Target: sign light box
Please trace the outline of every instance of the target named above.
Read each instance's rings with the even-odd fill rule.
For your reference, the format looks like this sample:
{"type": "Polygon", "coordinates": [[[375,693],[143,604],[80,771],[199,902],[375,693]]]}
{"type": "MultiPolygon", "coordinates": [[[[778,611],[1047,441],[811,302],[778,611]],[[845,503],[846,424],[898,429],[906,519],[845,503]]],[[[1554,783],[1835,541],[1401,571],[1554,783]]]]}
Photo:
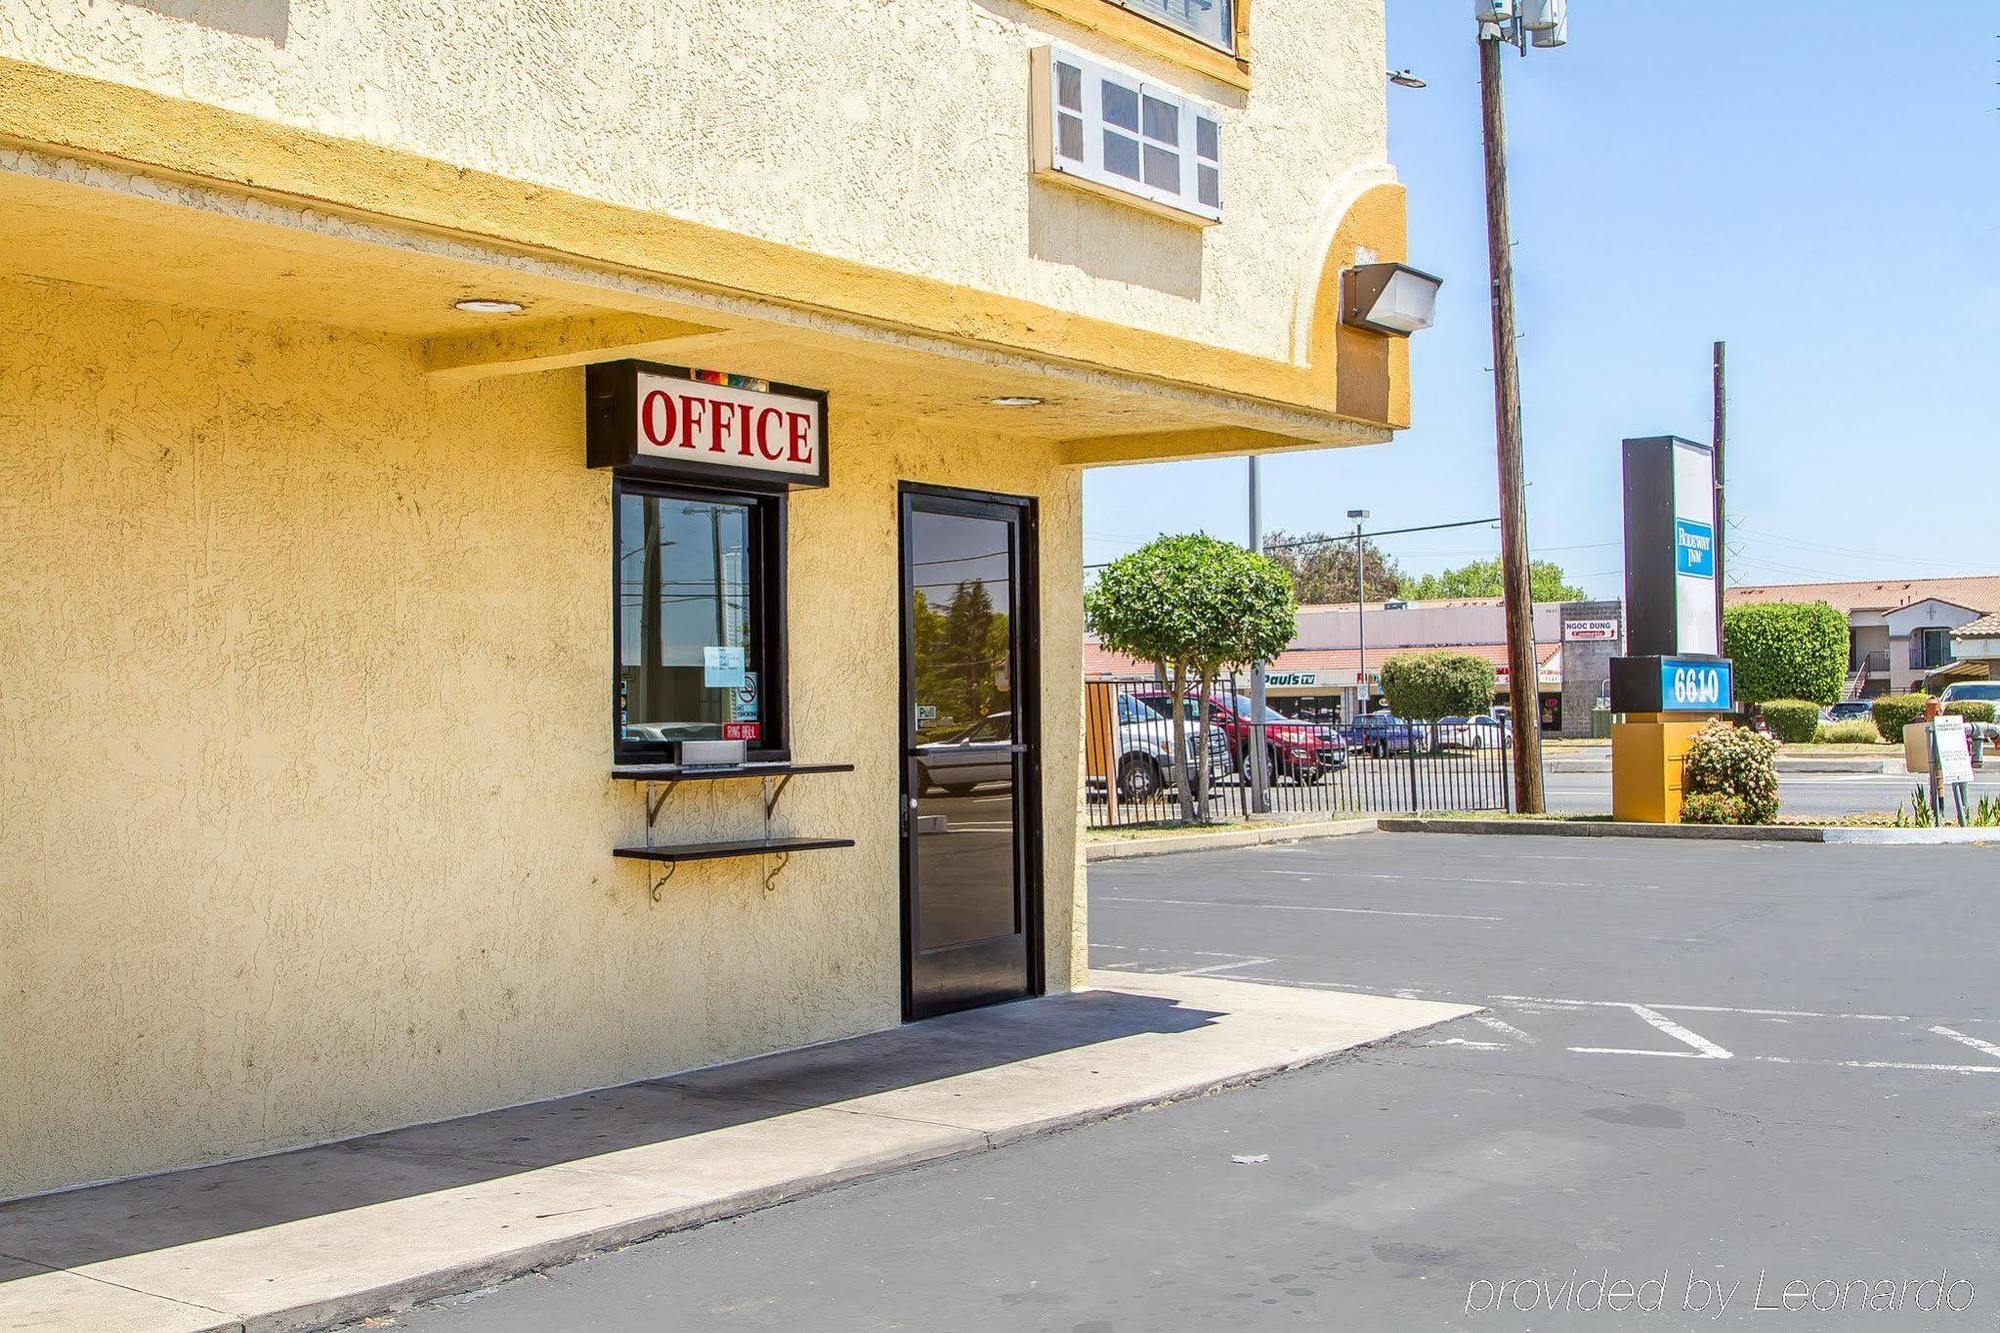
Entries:
{"type": "Polygon", "coordinates": [[[1698,656],[1720,654],[1713,455],[1710,447],[1671,436],[1624,440],[1625,558],[1628,652],[1634,656],[1698,656]]]}
{"type": "Polygon", "coordinates": [[[630,468],[693,480],[775,487],[828,485],[826,393],[727,373],[630,361],[591,365],[586,372],[588,465],[630,468]]]}

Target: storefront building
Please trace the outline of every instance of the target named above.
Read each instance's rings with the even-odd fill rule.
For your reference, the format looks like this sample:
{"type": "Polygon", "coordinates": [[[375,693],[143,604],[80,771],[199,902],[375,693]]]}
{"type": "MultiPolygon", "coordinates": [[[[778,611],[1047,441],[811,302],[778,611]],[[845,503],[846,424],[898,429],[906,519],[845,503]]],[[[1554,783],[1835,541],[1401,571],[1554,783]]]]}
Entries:
{"type": "Polygon", "coordinates": [[[130,4],[64,0],[0,27],[0,387],[0,996],[0,1197],[265,1152],[657,1075],[1081,983],[1086,929],[1078,836],[1082,468],[1131,462],[1387,441],[1410,416],[1405,342],[1340,320],[1343,271],[1404,258],[1404,197],[1386,160],[1382,0],[1221,5],[1228,23],[1188,31],[1140,0],[786,6],[740,0],[572,8],[130,4]]]}
{"type": "MultiPolygon", "coordinates": [[[[1388,705],[1380,690],[1383,664],[1397,655],[1444,650],[1478,657],[1495,665],[1495,706],[1505,706],[1510,700],[1504,605],[1497,597],[1431,602],[1383,601],[1358,610],[1354,603],[1300,606],[1293,644],[1265,667],[1268,707],[1287,718],[1328,725],[1344,722],[1362,711],[1383,712],[1388,705]]],[[[1602,691],[1605,656],[1622,641],[1622,606],[1618,603],[1540,603],[1532,611],[1542,725],[1559,734],[1589,734],[1591,703],[1602,691]],[[1580,703],[1570,704],[1571,682],[1585,682],[1580,703]]],[[[1127,679],[1150,674],[1150,666],[1111,653],[1086,636],[1083,661],[1086,678],[1127,679]]],[[[1247,690],[1247,673],[1238,673],[1236,685],[1247,690]]]]}

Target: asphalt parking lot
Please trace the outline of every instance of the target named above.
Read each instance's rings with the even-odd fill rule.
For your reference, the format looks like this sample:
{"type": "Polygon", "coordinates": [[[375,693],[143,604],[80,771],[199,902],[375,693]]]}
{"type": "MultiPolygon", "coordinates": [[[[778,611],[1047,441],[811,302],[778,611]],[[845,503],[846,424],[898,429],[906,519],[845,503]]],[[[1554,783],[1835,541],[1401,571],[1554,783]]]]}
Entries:
{"type": "Polygon", "coordinates": [[[1482,1329],[1995,1327],[2000,1313],[2000,1079],[2000,850],[1374,835],[1368,837],[1100,864],[1092,870],[1091,936],[1098,965],[1479,1002],[1488,1012],[1243,1089],[896,1175],[653,1242],[410,1314],[401,1323],[422,1329],[669,1328],[1482,1329]]]}

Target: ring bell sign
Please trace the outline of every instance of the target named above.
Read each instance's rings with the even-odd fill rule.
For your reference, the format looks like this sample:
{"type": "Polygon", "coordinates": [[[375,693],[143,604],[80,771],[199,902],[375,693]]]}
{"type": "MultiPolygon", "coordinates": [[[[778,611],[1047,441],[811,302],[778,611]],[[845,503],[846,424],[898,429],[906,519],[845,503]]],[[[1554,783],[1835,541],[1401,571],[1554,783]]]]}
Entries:
{"type": "Polygon", "coordinates": [[[724,373],[630,361],[589,366],[586,373],[588,465],[624,467],[670,475],[689,480],[785,487],[827,485],[826,393],[724,373]]]}
{"type": "Polygon", "coordinates": [[[1653,437],[1623,441],[1627,657],[1612,659],[1612,710],[1633,713],[1730,711],[1734,707],[1732,670],[1720,653],[1720,589],[1718,577],[1714,457],[1711,447],[1673,437],[1653,437]]]}

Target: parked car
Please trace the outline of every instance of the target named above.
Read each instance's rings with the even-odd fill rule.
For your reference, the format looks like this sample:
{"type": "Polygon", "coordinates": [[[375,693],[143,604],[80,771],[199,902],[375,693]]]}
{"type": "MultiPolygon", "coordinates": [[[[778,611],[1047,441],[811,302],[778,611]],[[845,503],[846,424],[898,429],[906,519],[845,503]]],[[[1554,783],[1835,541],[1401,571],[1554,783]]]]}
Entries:
{"type": "Polygon", "coordinates": [[[1013,716],[1009,711],[987,716],[941,741],[920,744],[916,765],[923,794],[938,790],[954,796],[967,794],[981,784],[1012,782],[1014,757],[1011,750],[998,748],[1012,739],[1013,716]]]}
{"type": "Polygon", "coordinates": [[[1511,742],[1509,725],[1502,719],[1489,714],[1474,716],[1449,716],[1438,720],[1432,727],[1432,743],[1437,749],[1451,748],[1477,750],[1507,747],[1511,742]]]}
{"type": "MultiPolygon", "coordinates": [[[[1148,697],[1123,693],[1117,694],[1118,790],[1121,801],[1142,802],[1173,789],[1172,726],[1164,695],[1149,696],[1158,700],[1157,708],[1145,701],[1148,697]]],[[[1234,764],[1227,735],[1218,728],[1211,730],[1208,743],[1210,784],[1234,774],[1234,764]]],[[[1190,765],[1194,762],[1200,742],[1198,726],[1190,724],[1184,738],[1190,765]]]]}
{"type": "Polygon", "coordinates": [[[1870,701],[1856,699],[1839,701],[1822,709],[1822,720],[1829,722],[1838,722],[1872,717],[1872,705],[1870,701]]]}
{"type": "Polygon", "coordinates": [[[1940,697],[1941,705],[1957,702],[1982,702],[1992,704],[2000,712],[2000,681],[1984,681],[1980,682],[1957,682],[1946,686],[1940,697]]]}
{"type": "Polygon", "coordinates": [[[1422,748],[1428,744],[1429,730],[1424,723],[1398,717],[1389,712],[1361,714],[1340,730],[1347,749],[1362,751],[1377,757],[1384,757],[1393,752],[1409,752],[1413,747],[1422,748]]]}
{"type": "MultiPolygon", "coordinates": [[[[1344,767],[1348,758],[1337,728],[1289,719],[1267,707],[1263,716],[1263,739],[1267,752],[1268,772],[1273,782],[1287,777],[1304,784],[1316,783],[1327,773],[1344,767]]],[[[1223,732],[1236,771],[1247,777],[1257,728],[1253,724],[1254,711],[1245,696],[1211,695],[1208,700],[1212,729],[1223,732]]],[[[1135,695],[1167,717],[1170,705],[1167,694],[1163,692],[1135,695]]],[[[1189,725],[1197,725],[1193,699],[1185,701],[1189,725]]]]}

